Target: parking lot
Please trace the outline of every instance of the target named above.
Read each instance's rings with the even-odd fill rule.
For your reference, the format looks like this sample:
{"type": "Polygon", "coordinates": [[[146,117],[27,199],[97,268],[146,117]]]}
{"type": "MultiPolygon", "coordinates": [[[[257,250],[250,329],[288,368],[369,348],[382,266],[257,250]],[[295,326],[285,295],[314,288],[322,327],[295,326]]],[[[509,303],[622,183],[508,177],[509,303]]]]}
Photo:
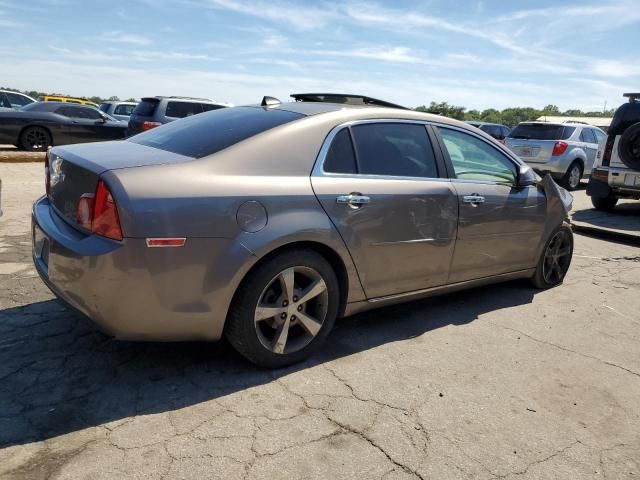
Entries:
{"type": "Polygon", "coordinates": [[[366,478],[402,479],[519,478],[637,478],[640,474],[640,300],[640,254],[638,247],[576,234],[573,264],[562,286],[540,293],[524,282],[509,283],[383,309],[339,321],[322,352],[303,364],[277,371],[258,370],[224,344],[146,344],[114,341],[57,303],[30,265],[30,205],[43,191],[42,164],[0,164],[4,216],[0,220],[0,477],[13,479],[114,478],[366,478]]]}

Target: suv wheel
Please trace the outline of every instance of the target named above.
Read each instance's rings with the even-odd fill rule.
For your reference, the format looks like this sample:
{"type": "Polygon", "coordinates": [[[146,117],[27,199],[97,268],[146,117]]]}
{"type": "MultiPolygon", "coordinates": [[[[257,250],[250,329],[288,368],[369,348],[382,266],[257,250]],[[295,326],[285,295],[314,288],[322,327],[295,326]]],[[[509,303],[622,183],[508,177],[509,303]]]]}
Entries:
{"type": "Polygon", "coordinates": [[[580,181],[582,177],[583,171],[582,165],[578,161],[574,161],[568,169],[561,182],[562,186],[571,191],[576,190],[580,184],[580,181]]]}
{"type": "Polygon", "coordinates": [[[532,282],[535,287],[541,289],[545,289],[553,287],[562,283],[571,263],[573,250],[573,234],[569,226],[562,224],[550,237],[546,244],[535,271],[532,282]]]}
{"type": "Polygon", "coordinates": [[[640,170],[640,121],[628,127],[620,139],[618,149],[619,156],[623,163],[628,167],[635,170],[640,170]]]}
{"type": "Polygon", "coordinates": [[[593,206],[598,210],[606,211],[610,211],[614,208],[618,201],[618,198],[612,196],[606,197],[598,197],[592,196],[591,199],[593,206]]]}
{"type": "Polygon", "coordinates": [[[304,360],[322,345],[334,323],[338,312],[339,291],[337,278],[331,266],[323,257],[313,250],[301,249],[282,253],[272,258],[252,271],[235,295],[225,330],[225,335],[234,348],[246,358],[257,365],[269,368],[279,368],[304,360]]]}

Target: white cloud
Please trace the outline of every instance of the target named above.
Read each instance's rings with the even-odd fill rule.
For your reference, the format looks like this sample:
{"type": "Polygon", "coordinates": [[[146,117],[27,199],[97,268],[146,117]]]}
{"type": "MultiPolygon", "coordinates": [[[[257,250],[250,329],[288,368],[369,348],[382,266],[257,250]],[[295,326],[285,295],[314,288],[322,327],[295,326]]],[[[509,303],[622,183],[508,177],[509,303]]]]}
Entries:
{"type": "Polygon", "coordinates": [[[143,36],[135,34],[131,34],[120,31],[115,30],[113,31],[105,32],[101,35],[99,37],[100,40],[109,42],[118,43],[130,44],[137,45],[149,45],[153,42],[150,38],[143,36]]]}

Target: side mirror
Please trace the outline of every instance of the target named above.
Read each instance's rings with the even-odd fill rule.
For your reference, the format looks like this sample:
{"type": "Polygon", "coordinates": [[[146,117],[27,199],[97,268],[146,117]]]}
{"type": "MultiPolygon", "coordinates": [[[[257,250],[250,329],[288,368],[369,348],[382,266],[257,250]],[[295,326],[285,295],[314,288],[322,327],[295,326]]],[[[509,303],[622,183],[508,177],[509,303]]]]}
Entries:
{"type": "Polygon", "coordinates": [[[516,185],[518,187],[524,187],[534,185],[536,185],[540,179],[533,169],[527,165],[521,165],[518,174],[516,185]]]}

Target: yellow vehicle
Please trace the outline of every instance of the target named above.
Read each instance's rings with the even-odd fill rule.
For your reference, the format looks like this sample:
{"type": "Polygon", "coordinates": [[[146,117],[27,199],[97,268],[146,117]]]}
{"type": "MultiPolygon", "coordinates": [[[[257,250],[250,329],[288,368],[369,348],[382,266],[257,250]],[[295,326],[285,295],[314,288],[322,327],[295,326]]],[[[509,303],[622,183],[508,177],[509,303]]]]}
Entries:
{"type": "Polygon", "coordinates": [[[45,102],[53,101],[60,102],[72,103],[77,104],[90,105],[95,107],[99,106],[95,103],[85,99],[56,95],[47,95],[38,97],[38,101],[45,102]]]}

